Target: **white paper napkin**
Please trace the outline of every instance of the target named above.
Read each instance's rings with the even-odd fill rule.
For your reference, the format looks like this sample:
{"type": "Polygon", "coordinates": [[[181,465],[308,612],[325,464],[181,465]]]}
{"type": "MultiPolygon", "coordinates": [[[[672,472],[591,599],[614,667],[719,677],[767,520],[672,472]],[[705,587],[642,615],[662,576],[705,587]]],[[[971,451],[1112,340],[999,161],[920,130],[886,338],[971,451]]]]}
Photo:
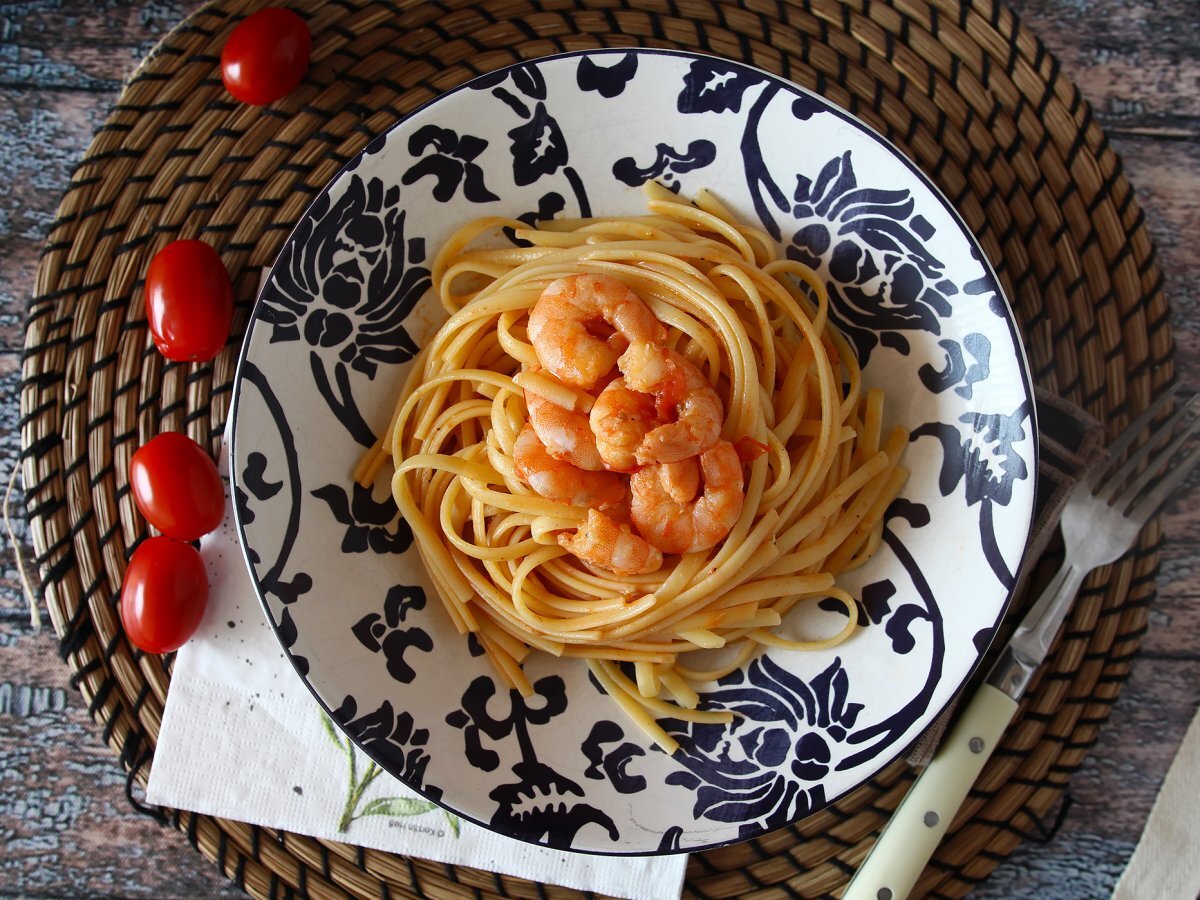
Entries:
{"type": "Polygon", "coordinates": [[[261,610],[239,549],[227,489],[225,522],[200,543],[210,578],[210,603],[197,633],[177,655],[147,790],[149,802],[312,836],[619,897],[673,900],[680,895],[687,856],[607,857],[550,850],[501,836],[447,813],[380,771],[331,723],[284,656],[261,610]]]}
{"type": "Polygon", "coordinates": [[[1112,895],[1113,900],[1193,900],[1200,895],[1200,855],[1197,851],[1197,843],[1200,838],[1200,806],[1196,803],[1200,795],[1200,711],[1194,718],[1166,775],[1140,840],[1112,895]]]}

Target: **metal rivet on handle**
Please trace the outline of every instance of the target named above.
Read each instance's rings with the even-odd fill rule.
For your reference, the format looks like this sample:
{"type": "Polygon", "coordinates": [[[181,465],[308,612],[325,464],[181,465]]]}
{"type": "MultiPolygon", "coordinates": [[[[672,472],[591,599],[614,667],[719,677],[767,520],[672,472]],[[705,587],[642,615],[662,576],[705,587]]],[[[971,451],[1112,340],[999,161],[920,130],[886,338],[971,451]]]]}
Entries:
{"type": "Polygon", "coordinates": [[[968,746],[971,752],[978,754],[983,752],[985,748],[985,743],[983,739],[978,737],[974,737],[970,739],[968,746]]]}
{"type": "Polygon", "coordinates": [[[929,811],[925,813],[923,821],[926,826],[931,828],[937,825],[939,821],[939,817],[937,813],[933,811],[929,811]]]}
{"type": "Polygon", "coordinates": [[[892,900],[893,894],[890,888],[884,887],[877,892],[877,900],[892,900]]]}

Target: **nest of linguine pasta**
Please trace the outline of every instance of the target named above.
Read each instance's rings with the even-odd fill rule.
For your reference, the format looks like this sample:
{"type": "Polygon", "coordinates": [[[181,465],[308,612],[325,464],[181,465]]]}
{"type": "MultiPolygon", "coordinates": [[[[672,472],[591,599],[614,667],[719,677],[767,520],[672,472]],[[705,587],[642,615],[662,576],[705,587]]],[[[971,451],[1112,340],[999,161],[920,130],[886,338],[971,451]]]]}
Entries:
{"type": "Polygon", "coordinates": [[[488,217],[465,225],[448,240],[433,264],[434,288],[449,318],[419,355],[400,390],[389,428],[355,473],[364,484],[389,467],[392,491],[438,594],[459,631],[474,633],[506,684],[528,695],[532,690],[521,666],[532,650],[586,659],[603,688],[669,753],[676,745],[656,718],[728,721],[728,712],[701,709],[697,688],[740,667],[764,646],[801,650],[825,649],[849,638],[858,624],[854,599],[836,585],[838,576],[868,560],[881,542],[884,513],[906,480],[899,462],[908,435],[901,429],[883,432],[883,395],[863,389],[855,354],[830,321],[824,282],[810,268],[782,256],[768,234],[737,222],[713,195],[701,192],[691,203],[650,184],[645,216],[549,221],[532,228],[518,221],[488,217]],[[665,327],[665,346],[687,358],[719,396],[723,410],[720,440],[766,450],[742,455],[743,503],[727,535],[708,550],[666,554],[655,572],[619,575],[565,549],[591,513],[589,507],[546,498],[532,488],[514,461],[514,447],[529,418],[526,391],[586,413],[596,395],[545,376],[527,329],[530,312],[548,286],[560,278],[584,273],[614,277],[634,292],[665,327]],[[785,639],[774,630],[798,604],[833,597],[847,610],[846,623],[836,635],[805,641],[785,639]],[[503,229],[516,240],[479,247],[503,229]]]}

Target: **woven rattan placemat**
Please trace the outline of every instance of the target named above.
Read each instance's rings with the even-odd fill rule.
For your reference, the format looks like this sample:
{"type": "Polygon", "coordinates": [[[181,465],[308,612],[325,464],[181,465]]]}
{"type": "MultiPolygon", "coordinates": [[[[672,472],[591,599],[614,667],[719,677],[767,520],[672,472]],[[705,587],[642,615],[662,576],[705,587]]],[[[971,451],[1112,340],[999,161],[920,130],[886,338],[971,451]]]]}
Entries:
{"type": "MultiPolygon", "coordinates": [[[[72,677],[133,781],[142,781],[154,748],[170,674],[169,661],[137,653],[122,636],[115,604],[125,560],[144,529],[129,496],[126,473],[132,451],[159,430],[184,430],[215,451],[227,415],[236,349],[260,277],[312,196],[367,142],[421,103],[476,75],[521,59],[588,47],[638,45],[686,48],[739,59],[785,76],[849,109],[893,140],[940,186],[980,240],[1003,281],[1020,321],[1036,383],[1076,402],[1115,431],[1173,378],[1171,334],[1154,251],[1123,171],[1090,109],[1040,41],[998,3],[907,0],[713,3],[708,0],[596,0],[446,0],[442,2],[298,2],[313,34],[313,65],[300,89],[268,109],[233,103],[217,76],[220,48],[235,22],[260,3],[225,0],[207,5],[169,35],[134,75],[75,172],[52,227],[29,310],[21,399],[23,463],[29,515],[49,609],[72,677]],[[234,339],[212,365],[169,365],[153,350],[147,330],[141,279],[150,256],[169,240],[197,235],[216,245],[233,277],[238,303],[234,339]]],[[[1022,840],[1036,835],[1102,727],[1141,641],[1157,568],[1157,529],[1150,528],[1130,558],[1090,579],[1050,660],[917,889],[957,897],[983,878],[1022,840]]],[[[573,896],[484,871],[445,866],[179,811],[162,814],[251,894],[441,896],[573,896]]],[[[898,762],[865,787],[797,825],[747,843],[692,856],[685,891],[699,897],[837,895],[912,779],[898,762]]]]}

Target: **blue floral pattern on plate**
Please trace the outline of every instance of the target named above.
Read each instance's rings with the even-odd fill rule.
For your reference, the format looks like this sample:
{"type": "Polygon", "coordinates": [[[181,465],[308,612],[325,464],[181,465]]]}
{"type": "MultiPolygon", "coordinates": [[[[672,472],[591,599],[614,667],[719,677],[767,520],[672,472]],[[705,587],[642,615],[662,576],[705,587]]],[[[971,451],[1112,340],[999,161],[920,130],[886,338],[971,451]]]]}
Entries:
{"type": "MultiPolygon", "coordinates": [[[[656,50],[612,50],[567,54],[498,70],[448,93],[373,140],[319,196],[284,246],[255,308],[235,384],[231,465],[243,548],[265,611],[289,659],[335,722],[379,765],[453,812],[511,836],[553,847],[598,853],[669,853],[695,850],[753,837],[812,813],[867,780],[908,746],[953,697],[978,660],[1005,609],[1030,526],[1036,466],[1036,426],[1023,351],[1005,299],[980,250],[948,203],[901,154],[845,112],[773,75],[719,58],[656,50]],[[851,641],[829,652],[767,652],[702,693],[702,706],[735,712],[731,727],[665,720],[682,749],[668,757],[625,720],[580,663],[536,657],[527,666],[537,692],[526,699],[501,690],[476,641],[454,632],[381,479],[372,489],[353,485],[350,471],[386,426],[409,360],[443,320],[430,289],[429,257],[457,225],[486,214],[535,223],[556,217],[642,213],[640,185],[651,178],[689,195],[704,186],[818,272],[830,293],[833,314],[855,347],[868,384],[887,388],[889,421],[910,429],[909,484],[888,512],[882,549],[869,564],[843,578],[863,626],[851,641]]],[[[783,633],[833,632],[846,620],[842,605],[828,600],[794,612],[783,633]]]]}

